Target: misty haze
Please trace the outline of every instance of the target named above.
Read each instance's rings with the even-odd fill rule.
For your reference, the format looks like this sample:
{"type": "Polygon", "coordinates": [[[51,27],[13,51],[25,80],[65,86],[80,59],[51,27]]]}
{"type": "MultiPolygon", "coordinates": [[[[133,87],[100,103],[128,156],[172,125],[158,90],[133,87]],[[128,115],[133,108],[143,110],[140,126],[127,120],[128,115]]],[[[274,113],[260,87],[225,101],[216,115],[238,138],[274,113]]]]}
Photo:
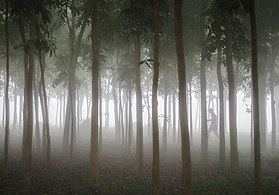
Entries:
{"type": "Polygon", "coordinates": [[[217,194],[279,194],[279,149],[278,145],[279,103],[279,1],[273,0],[77,0],[0,0],[0,194],[125,194],[129,195],[144,194],[185,194],[217,194]]]}

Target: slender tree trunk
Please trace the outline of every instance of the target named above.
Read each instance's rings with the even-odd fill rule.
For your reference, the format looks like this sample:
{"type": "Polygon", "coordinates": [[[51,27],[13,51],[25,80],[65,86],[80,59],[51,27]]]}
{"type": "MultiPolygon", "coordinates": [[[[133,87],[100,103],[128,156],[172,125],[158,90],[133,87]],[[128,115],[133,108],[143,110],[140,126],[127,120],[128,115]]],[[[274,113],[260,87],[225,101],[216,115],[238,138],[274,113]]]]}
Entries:
{"type": "Polygon", "coordinates": [[[123,121],[124,116],[123,109],[121,91],[121,84],[119,81],[119,90],[118,88],[119,92],[118,90],[119,102],[119,112],[120,128],[122,136],[122,142],[123,142],[125,138],[124,129],[124,119],[123,121]]]}
{"type": "Polygon", "coordinates": [[[167,93],[166,79],[164,82],[164,113],[163,128],[162,142],[163,146],[163,153],[166,154],[167,150],[167,96],[168,98],[167,93]]]}
{"type": "Polygon", "coordinates": [[[59,115],[60,118],[59,123],[60,121],[59,126],[61,129],[63,122],[63,114],[64,112],[63,107],[64,101],[62,100],[66,97],[64,95],[64,98],[62,94],[60,94],[60,112],[59,110],[60,116],[59,115]]]}
{"type": "Polygon", "coordinates": [[[109,128],[109,122],[110,118],[109,113],[109,108],[110,92],[109,88],[110,86],[110,78],[107,78],[106,89],[105,104],[105,129],[108,130],[109,128]]]}
{"type": "Polygon", "coordinates": [[[19,123],[20,128],[22,126],[22,122],[23,108],[23,96],[24,95],[20,94],[20,98],[19,113],[19,122],[18,120],[19,123]]]}
{"type": "Polygon", "coordinates": [[[5,97],[3,97],[3,101],[2,106],[3,106],[2,115],[2,122],[3,120],[2,126],[4,130],[5,127],[5,108],[6,110],[5,106],[6,108],[5,103],[5,97]]]}
{"type": "Polygon", "coordinates": [[[92,27],[91,31],[92,49],[92,101],[91,122],[91,156],[90,165],[91,179],[93,184],[98,184],[99,182],[99,165],[98,132],[98,99],[99,91],[98,87],[99,87],[98,81],[99,73],[99,38],[98,34],[99,26],[98,22],[99,12],[98,14],[99,6],[99,0],[92,0],[92,27]]]}
{"type": "Polygon", "coordinates": [[[217,52],[218,52],[217,61],[217,70],[218,86],[219,104],[219,131],[220,135],[219,150],[219,159],[220,167],[223,168],[225,167],[226,154],[225,141],[225,132],[224,125],[225,127],[224,120],[224,89],[222,77],[221,66],[221,57],[222,51],[220,47],[218,47],[217,52]]]}
{"type": "Polygon", "coordinates": [[[35,126],[35,135],[36,151],[39,152],[40,152],[40,135],[39,118],[39,102],[38,95],[39,97],[38,92],[38,86],[36,84],[36,80],[37,82],[35,75],[34,78],[33,82],[34,88],[34,95],[35,111],[35,121],[36,119],[35,126]]]}
{"type": "Polygon", "coordinates": [[[140,35],[137,35],[136,37],[135,48],[135,57],[136,55],[135,62],[136,82],[136,107],[137,127],[137,145],[136,143],[137,149],[137,157],[138,169],[138,173],[141,178],[143,178],[144,171],[143,162],[143,130],[142,103],[142,99],[141,80],[141,68],[140,63],[141,53],[140,49],[141,49],[140,35]]]}
{"type": "Polygon", "coordinates": [[[59,116],[58,118],[59,112],[59,103],[58,99],[59,101],[58,96],[57,94],[56,99],[56,108],[55,121],[55,125],[58,126],[58,120],[59,116]]]}
{"type": "MultiPolygon", "coordinates": [[[[81,26],[78,36],[78,37],[75,41],[75,13],[72,13],[72,18],[71,25],[68,23],[70,34],[69,32],[70,46],[70,60],[69,73],[68,96],[67,103],[64,129],[63,146],[64,151],[67,152],[68,150],[70,138],[70,131],[74,139],[71,141],[71,148],[73,148],[75,144],[76,122],[76,106],[75,80],[75,74],[77,66],[78,55],[80,51],[81,46],[81,42],[86,26],[86,20],[84,19],[81,26]],[[73,119],[73,121],[69,120],[73,119]],[[69,124],[74,124],[72,125],[69,124]],[[70,128],[71,125],[71,130],[70,128]]],[[[74,7],[75,2],[74,0],[73,1],[72,3],[74,7]]],[[[72,157],[71,153],[72,153],[70,150],[70,157],[72,157]]]]}
{"type": "Polygon", "coordinates": [[[159,35],[160,31],[160,27],[159,8],[159,0],[153,0],[154,33],[154,69],[153,76],[152,97],[152,130],[153,142],[152,140],[153,146],[153,154],[152,175],[152,194],[155,195],[159,195],[160,192],[159,187],[160,164],[159,161],[159,138],[158,117],[158,102],[157,98],[158,94],[158,90],[159,70],[159,57],[160,39],[159,35]]]}
{"type": "Polygon", "coordinates": [[[240,175],[239,162],[238,155],[237,134],[237,123],[236,119],[237,107],[236,87],[235,86],[234,72],[232,60],[232,19],[229,15],[226,19],[225,34],[226,32],[226,50],[227,72],[228,77],[229,95],[229,116],[230,138],[230,170],[231,176],[234,180],[238,180],[240,179],[240,175]]]}
{"type": "Polygon", "coordinates": [[[174,0],[174,4],[175,26],[175,36],[176,46],[177,62],[178,70],[179,92],[179,113],[181,128],[181,140],[182,162],[182,186],[183,194],[192,194],[192,186],[191,159],[191,155],[189,135],[188,120],[187,112],[186,91],[185,65],[184,52],[183,41],[182,18],[182,2],[179,0],[174,0]]]}
{"type": "Polygon", "coordinates": [[[148,135],[148,139],[150,138],[151,128],[151,119],[152,119],[150,111],[150,100],[149,96],[150,88],[149,82],[147,82],[146,100],[147,114],[148,120],[147,129],[148,135]]]}
{"type": "MultiPolygon", "coordinates": [[[[116,137],[119,141],[120,137],[120,129],[119,125],[118,106],[118,101],[116,91],[116,81],[113,81],[112,91],[114,106],[114,111],[115,129],[116,137]]],[[[114,78],[116,76],[115,74],[114,78]]]]}
{"type": "Polygon", "coordinates": [[[272,144],[272,152],[274,152],[275,154],[276,148],[276,115],[275,110],[274,87],[274,80],[275,64],[277,52],[275,48],[273,46],[272,51],[272,57],[270,65],[270,81],[269,79],[270,87],[270,95],[271,99],[270,103],[271,113],[271,124],[272,138],[271,142],[272,140],[271,146],[272,144]]]}
{"type": "Polygon", "coordinates": [[[190,116],[189,120],[190,118],[189,124],[190,122],[190,138],[193,144],[193,114],[192,103],[193,105],[192,100],[192,76],[190,76],[191,78],[189,80],[189,108],[190,106],[189,111],[189,118],[190,116]]]}
{"type": "Polygon", "coordinates": [[[205,65],[205,61],[203,60],[201,61],[200,70],[200,74],[201,92],[201,162],[205,169],[207,169],[208,163],[208,139],[207,120],[207,114],[206,95],[206,84],[205,65]]]}
{"type": "Polygon", "coordinates": [[[14,85],[14,114],[13,121],[13,125],[15,128],[18,124],[18,116],[17,116],[18,114],[17,109],[18,109],[17,106],[18,108],[17,103],[17,98],[18,100],[17,95],[17,88],[15,82],[14,85]]]}
{"type": "Polygon", "coordinates": [[[127,137],[128,141],[128,152],[130,155],[131,149],[131,148],[133,140],[133,130],[132,113],[132,95],[131,82],[132,82],[130,77],[130,80],[128,82],[128,110],[128,138],[127,137]]]}
{"type": "Polygon", "coordinates": [[[102,122],[103,118],[102,99],[102,89],[101,80],[101,76],[99,76],[98,80],[99,78],[99,124],[100,122],[99,127],[99,151],[101,154],[102,149],[103,131],[103,120],[102,122]]]}
{"type": "Polygon", "coordinates": [[[28,71],[28,75],[27,80],[27,86],[25,87],[27,100],[26,98],[26,107],[27,105],[26,116],[26,128],[24,129],[23,142],[23,162],[24,178],[24,182],[25,186],[29,187],[31,186],[32,174],[32,148],[33,126],[33,84],[34,64],[35,48],[34,43],[36,34],[35,29],[35,11],[34,4],[32,4],[31,7],[30,29],[30,41],[31,43],[29,47],[29,67],[26,67],[28,71]]]}
{"type": "Polygon", "coordinates": [[[176,130],[177,132],[176,127],[176,119],[177,121],[176,116],[176,97],[174,92],[173,94],[173,140],[175,143],[176,139],[176,130]]]}
{"type": "MultiPolygon", "coordinates": [[[[207,83],[206,82],[206,61],[205,59],[201,59],[200,68],[200,81],[201,101],[201,149],[201,163],[206,172],[207,172],[208,166],[208,137],[207,118],[207,111],[206,88],[207,83]]],[[[205,40],[205,30],[204,28],[205,18],[202,13],[201,15],[200,32],[200,40],[202,44],[202,47],[205,40]]],[[[205,1],[203,0],[200,2],[202,3],[201,8],[203,9],[205,5],[205,1]]]]}
{"type": "MultiPolygon", "coordinates": [[[[43,51],[39,50],[39,63],[41,71],[41,80],[40,78],[41,88],[43,97],[43,104],[44,102],[43,108],[45,109],[41,109],[45,112],[43,116],[44,116],[43,121],[44,125],[43,126],[45,129],[46,133],[45,135],[46,137],[42,139],[46,139],[46,154],[47,165],[49,169],[50,167],[50,134],[49,117],[48,106],[46,90],[45,79],[45,65],[46,67],[45,60],[45,55],[43,51]]],[[[37,27],[37,31],[36,29],[37,37],[41,40],[42,38],[41,34],[40,32],[38,24],[37,27]]]]}
{"type": "Polygon", "coordinates": [[[9,19],[8,15],[9,11],[9,5],[8,0],[5,1],[6,5],[6,8],[5,13],[6,11],[5,18],[5,29],[6,47],[6,82],[5,93],[6,115],[5,120],[6,118],[5,125],[5,132],[4,151],[4,175],[7,175],[8,173],[8,165],[9,147],[10,128],[9,130],[10,123],[9,125],[10,120],[9,113],[10,115],[9,100],[9,83],[10,79],[9,60],[9,19]]]}
{"type": "Polygon", "coordinates": [[[266,119],[267,118],[266,111],[266,76],[265,72],[261,71],[259,75],[259,99],[260,115],[260,121],[261,145],[263,150],[266,150],[267,146],[266,141],[266,124],[267,126],[266,119]]]}
{"type": "Polygon", "coordinates": [[[259,112],[259,96],[258,75],[258,68],[257,41],[257,28],[256,24],[255,5],[255,0],[250,0],[250,20],[251,24],[252,46],[252,76],[253,98],[253,106],[254,138],[254,161],[255,183],[255,194],[258,195],[262,194],[262,189],[261,168],[261,155],[260,136],[260,131],[259,126],[260,128],[259,119],[260,121],[259,112]]]}

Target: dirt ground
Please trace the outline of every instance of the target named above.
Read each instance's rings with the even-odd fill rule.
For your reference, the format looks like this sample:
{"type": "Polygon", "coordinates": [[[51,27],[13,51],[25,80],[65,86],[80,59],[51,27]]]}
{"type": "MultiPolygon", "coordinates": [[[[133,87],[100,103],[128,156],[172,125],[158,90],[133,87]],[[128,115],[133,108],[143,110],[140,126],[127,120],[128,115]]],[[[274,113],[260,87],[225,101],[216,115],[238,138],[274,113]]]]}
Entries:
{"type": "MultiPolygon", "coordinates": [[[[89,176],[89,136],[84,136],[80,133],[74,157],[71,162],[67,154],[62,153],[61,137],[52,137],[51,166],[51,170],[47,171],[46,161],[42,154],[34,148],[32,169],[33,179],[32,187],[28,189],[24,187],[23,182],[20,141],[14,136],[11,140],[8,175],[7,177],[3,177],[3,157],[2,146],[0,158],[1,162],[0,169],[0,193],[3,194],[109,194],[151,194],[152,190],[151,186],[152,182],[152,153],[150,141],[145,141],[145,156],[144,165],[145,171],[143,179],[138,178],[136,168],[135,149],[134,144],[129,154],[122,142],[113,142],[113,138],[104,140],[100,156],[100,185],[92,185],[89,176]]],[[[218,153],[214,152],[214,137],[210,143],[213,147],[210,151],[210,162],[207,174],[201,169],[198,152],[192,151],[192,158],[193,190],[194,194],[253,194],[253,165],[248,154],[241,150],[240,151],[241,181],[237,182],[231,181],[229,175],[228,167],[222,170],[218,167],[218,153]]],[[[174,143],[169,145],[167,152],[161,152],[160,176],[161,194],[182,194],[181,171],[181,161],[179,144],[174,143]]],[[[279,194],[279,158],[266,156],[263,162],[263,178],[264,194],[279,194]]]]}

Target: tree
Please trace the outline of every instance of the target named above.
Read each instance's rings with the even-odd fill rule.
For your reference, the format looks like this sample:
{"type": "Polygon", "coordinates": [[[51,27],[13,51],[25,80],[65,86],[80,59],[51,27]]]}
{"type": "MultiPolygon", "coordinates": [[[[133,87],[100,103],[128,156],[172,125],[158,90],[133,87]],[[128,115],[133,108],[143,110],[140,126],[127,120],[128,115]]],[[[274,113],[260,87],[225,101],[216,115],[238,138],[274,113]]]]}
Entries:
{"type": "Polygon", "coordinates": [[[262,194],[261,168],[261,154],[260,133],[260,129],[259,102],[259,92],[258,75],[258,71],[257,40],[257,27],[255,9],[255,0],[249,0],[250,6],[249,4],[250,12],[251,33],[252,39],[251,37],[252,53],[252,80],[253,102],[253,107],[254,139],[254,162],[255,184],[255,194],[258,195],[262,194]]]}
{"type": "Polygon", "coordinates": [[[225,131],[224,112],[224,89],[221,71],[221,60],[222,50],[220,46],[219,46],[217,50],[217,73],[218,81],[219,103],[219,130],[220,134],[219,151],[219,158],[220,166],[223,167],[225,166],[226,153],[225,138],[225,131]]]}
{"type": "Polygon", "coordinates": [[[192,188],[191,184],[192,180],[191,165],[191,158],[190,145],[188,125],[187,107],[186,98],[186,89],[185,66],[184,51],[183,42],[182,19],[182,2],[179,0],[174,0],[174,4],[175,26],[175,39],[176,45],[177,63],[178,69],[179,91],[178,93],[179,97],[179,113],[181,129],[181,138],[182,160],[182,182],[183,194],[192,194],[192,188]]]}
{"type": "Polygon", "coordinates": [[[234,75],[233,63],[232,62],[232,17],[229,13],[226,17],[225,27],[226,41],[226,56],[227,74],[228,78],[229,96],[229,117],[230,139],[230,172],[233,179],[237,180],[240,178],[239,161],[238,157],[237,136],[237,129],[236,116],[237,110],[236,106],[237,102],[236,91],[234,75]]]}
{"type": "Polygon", "coordinates": [[[6,3],[5,18],[5,27],[6,45],[6,79],[5,98],[6,109],[5,126],[5,132],[4,151],[4,174],[7,174],[8,172],[7,168],[8,164],[8,160],[9,142],[9,136],[10,132],[9,125],[10,119],[9,114],[10,116],[9,99],[9,81],[10,77],[9,64],[9,4],[8,0],[6,0],[5,3],[6,3]]]}
{"type": "Polygon", "coordinates": [[[159,165],[160,167],[159,156],[159,138],[158,117],[158,102],[157,98],[158,92],[159,68],[159,57],[160,39],[159,35],[160,31],[160,27],[159,6],[159,0],[154,0],[153,2],[153,6],[154,28],[154,69],[153,76],[152,97],[152,117],[153,147],[153,152],[152,183],[152,194],[154,195],[158,195],[159,193],[159,178],[160,172],[159,165]]]}
{"type": "MultiPolygon", "coordinates": [[[[206,59],[201,58],[200,69],[200,80],[201,100],[201,164],[205,166],[206,170],[207,169],[208,163],[208,137],[207,118],[207,111],[206,92],[206,59]]],[[[205,19],[204,15],[201,12],[200,31],[200,37],[201,45],[203,45],[205,37],[205,31],[204,27],[205,19]]],[[[206,6],[205,1],[203,0],[201,2],[201,6],[202,12],[206,6]]]]}
{"type": "Polygon", "coordinates": [[[99,83],[98,85],[99,69],[99,39],[98,34],[99,26],[98,22],[99,10],[99,0],[92,0],[92,14],[91,18],[92,24],[91,34],[92,48],[92,100],[91,121],[91,156],[90,160],[91,178],[93,184],[98,184],[99,182],[99,162],[98,141],[98,96],[99,90],[98,92],[99,83]]]}
{"type": "Polygon", "coordinates": [[[30,5],[30,23],[29,30],[30,40],[30,44],[28,54],[28,68],[27,66],[25,67],[27,75],[25,75],[25,79],[27,80],[25,88],[26,94],[26,100],[25,98],[26,103],[25,112],[26,116],[25,116],[24,120],[26,120],[26,125],[24,129],[23,136],[23,144],[22,148],[23,152],[22,153],[23,160],[24,180],[24,184],[28,187],[32,186],[31,185],[32,173],[32,147],[33,125],[33,84],[34,64],[35,48],[34,44],[36,36],[35,27],[35,2],[31,0],[30,5]]]}

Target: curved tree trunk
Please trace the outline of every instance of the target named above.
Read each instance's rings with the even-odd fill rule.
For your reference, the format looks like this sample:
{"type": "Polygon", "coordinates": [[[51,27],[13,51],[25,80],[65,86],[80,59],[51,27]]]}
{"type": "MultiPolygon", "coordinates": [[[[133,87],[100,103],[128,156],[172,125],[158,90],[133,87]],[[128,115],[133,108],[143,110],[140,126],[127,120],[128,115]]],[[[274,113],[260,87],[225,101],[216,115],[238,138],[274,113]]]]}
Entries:
{"type": "Polygon", "coordinates": [[[179,113],[181,128],[181,141],[182,163],[182,184],[183,194],[192,194],[192,186],[191,159],[191,155],[189,135],[188,120],[187,112],[186,91],[185,65],[184,52],[183,40],[182,21],[182,2],[179,0],[174,0],[174,4],[175,26],[175,36],[176,46],[177,62],[178,70],[179,92],[179,113]]]}

